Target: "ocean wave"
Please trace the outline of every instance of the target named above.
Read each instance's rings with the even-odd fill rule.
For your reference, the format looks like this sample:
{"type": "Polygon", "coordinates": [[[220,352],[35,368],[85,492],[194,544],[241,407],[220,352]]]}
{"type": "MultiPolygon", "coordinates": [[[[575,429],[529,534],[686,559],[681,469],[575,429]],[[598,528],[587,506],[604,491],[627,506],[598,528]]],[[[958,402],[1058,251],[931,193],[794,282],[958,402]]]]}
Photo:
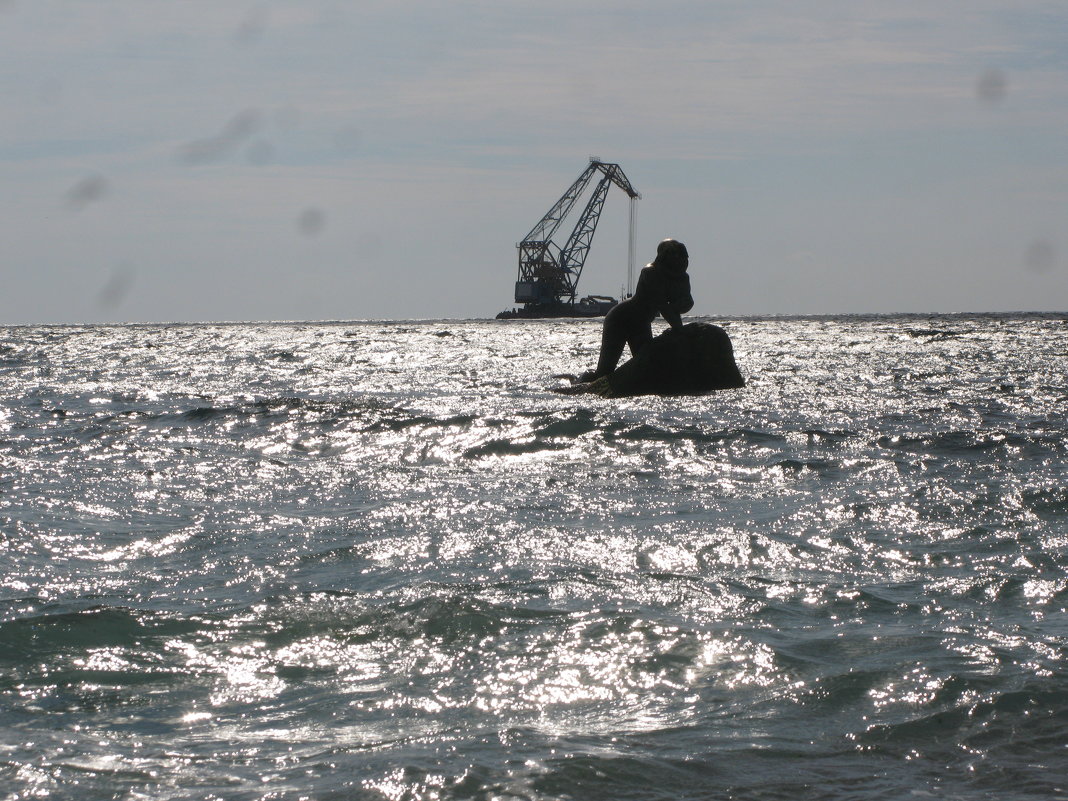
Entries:
{"type": "Polygon", "coordinates": [[[1021,499],[1025,507],[1046,520],[1059,520],[1068,516],[1068,488],[1057,487],[1032,490],[1026,490],[1021,494],[1021,499]]]}
{"type": "Polygon", "coordinates": [[[866,753],[884,753],[898,755],[917,752],[926,754],[951,752],[960,760],[962,749],[981,756],[985,760],[1011,762],[1007,757],[1031,754],[1053,742],[1068,742],[1068,693],[1033,681],[1027,686],[1016,689],[996,689],[992,679],[959,677],[946,682],[932,704],[936,709],[903,716],[899,721],[876,724],[855,735],[855,740],[866,753]]]}
{"type": "Polygon", "coordinates": [[[997,431],[956,430],[923,434],[897,434],[880,436],[874,441],[878,447],[895,450],[950,456],[981,456],[992,451],[999,451],[1015,455],[1022,450],[1029,456],[1062,455],[1068,447],[1065,443],[1063,435],[1042,433],[1024,434],[1008,431],[997,431]]]}
{"type": "Polygon", "coordinates": [[[22,664],[34,664],[39,660],[49,660],[61,655],[82,655],[94,649],[141,647],[146,641],[160,642],[166,638],[188,634],[198,629],[198,624],[177,616],[135,612],[131,609],[100,606],[77,610],[66,611],[45,606],[40,611],[24,612],[21,616],[0,622],[0,640],[5,644],[0,653],[0,664],[7,663],[10,667],[22,664]]]}

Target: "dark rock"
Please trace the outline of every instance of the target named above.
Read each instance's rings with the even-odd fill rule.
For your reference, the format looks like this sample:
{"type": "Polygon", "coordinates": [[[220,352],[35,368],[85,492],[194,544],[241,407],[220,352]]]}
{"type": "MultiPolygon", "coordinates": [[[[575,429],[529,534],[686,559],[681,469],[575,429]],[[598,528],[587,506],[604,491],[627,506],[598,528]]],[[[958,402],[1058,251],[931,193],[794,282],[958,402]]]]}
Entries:
{"type": "Polygon", "coordinates": [[[695,395],[717,390],[743,387],[745,382],[736,364],[730,339],[726,332],[718,326],[706,323],[689,323],[679,332],[669,329],[655,338],[649,345],[607,377],[561,389],[566,394],[596,394],[606,397],[626,397],[642,395],[695,395]]]}

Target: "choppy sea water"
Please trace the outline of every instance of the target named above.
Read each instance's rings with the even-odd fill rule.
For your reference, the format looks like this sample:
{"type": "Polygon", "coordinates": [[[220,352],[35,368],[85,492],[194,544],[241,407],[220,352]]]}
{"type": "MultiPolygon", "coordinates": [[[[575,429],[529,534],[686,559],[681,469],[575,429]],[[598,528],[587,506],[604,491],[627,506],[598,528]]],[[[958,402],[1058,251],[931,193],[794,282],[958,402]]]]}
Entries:
{"type": "Polygon", "coordinates": [[[557,321],[193,325],[0,328],[0,799],[1054,799],[1068,796],[1068,314],[740,319],[725,321],[748,387],[701,397],[617,400],[553,395],[551,374],[579,371],[595,362],[599,321],[557,321]]]}

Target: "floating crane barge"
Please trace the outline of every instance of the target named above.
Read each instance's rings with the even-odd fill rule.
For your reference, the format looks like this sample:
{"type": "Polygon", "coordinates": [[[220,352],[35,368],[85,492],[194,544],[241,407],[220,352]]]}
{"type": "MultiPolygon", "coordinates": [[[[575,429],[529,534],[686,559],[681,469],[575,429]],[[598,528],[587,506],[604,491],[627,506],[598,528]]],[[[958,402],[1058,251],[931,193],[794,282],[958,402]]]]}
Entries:
{"type": "Polygon", "coordinates": [[[496,319],[570,317],[593,317],[605,315],[618,301],[609,296],[591,295],[577,300],[577,286],[609,188],[614,183],[630,197],[630,234],[628,256],[628,294],[633,288],[633,268],[635,241],[636,202],[641,196],[633,187],[618,164],[602,162],[598,157],[591,157],[589,165],[573,184],[517,246],[519,253],[518,279],[515,284],[515,302],[524,306],[499,313],[496,319]],[[551,239],[596,174],[600,178],[565,245],[560,248],[551,239]]]}

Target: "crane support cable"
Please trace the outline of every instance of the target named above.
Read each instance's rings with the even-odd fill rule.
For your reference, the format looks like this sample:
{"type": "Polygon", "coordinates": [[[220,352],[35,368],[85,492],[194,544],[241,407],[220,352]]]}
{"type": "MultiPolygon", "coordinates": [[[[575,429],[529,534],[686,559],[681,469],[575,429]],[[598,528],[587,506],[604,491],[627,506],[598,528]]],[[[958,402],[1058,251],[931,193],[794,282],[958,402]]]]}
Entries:
{"type": "Polygon", "coordinates": [[[632,296],[634,291],[635,262],[636,248],[636,240],[637,232],[636,228],[637,212],[637,201],[640,196],[636,195],[630,198],[629,230],[628,253],[628,276],[626,292],[628,297],[632,296]]]}

